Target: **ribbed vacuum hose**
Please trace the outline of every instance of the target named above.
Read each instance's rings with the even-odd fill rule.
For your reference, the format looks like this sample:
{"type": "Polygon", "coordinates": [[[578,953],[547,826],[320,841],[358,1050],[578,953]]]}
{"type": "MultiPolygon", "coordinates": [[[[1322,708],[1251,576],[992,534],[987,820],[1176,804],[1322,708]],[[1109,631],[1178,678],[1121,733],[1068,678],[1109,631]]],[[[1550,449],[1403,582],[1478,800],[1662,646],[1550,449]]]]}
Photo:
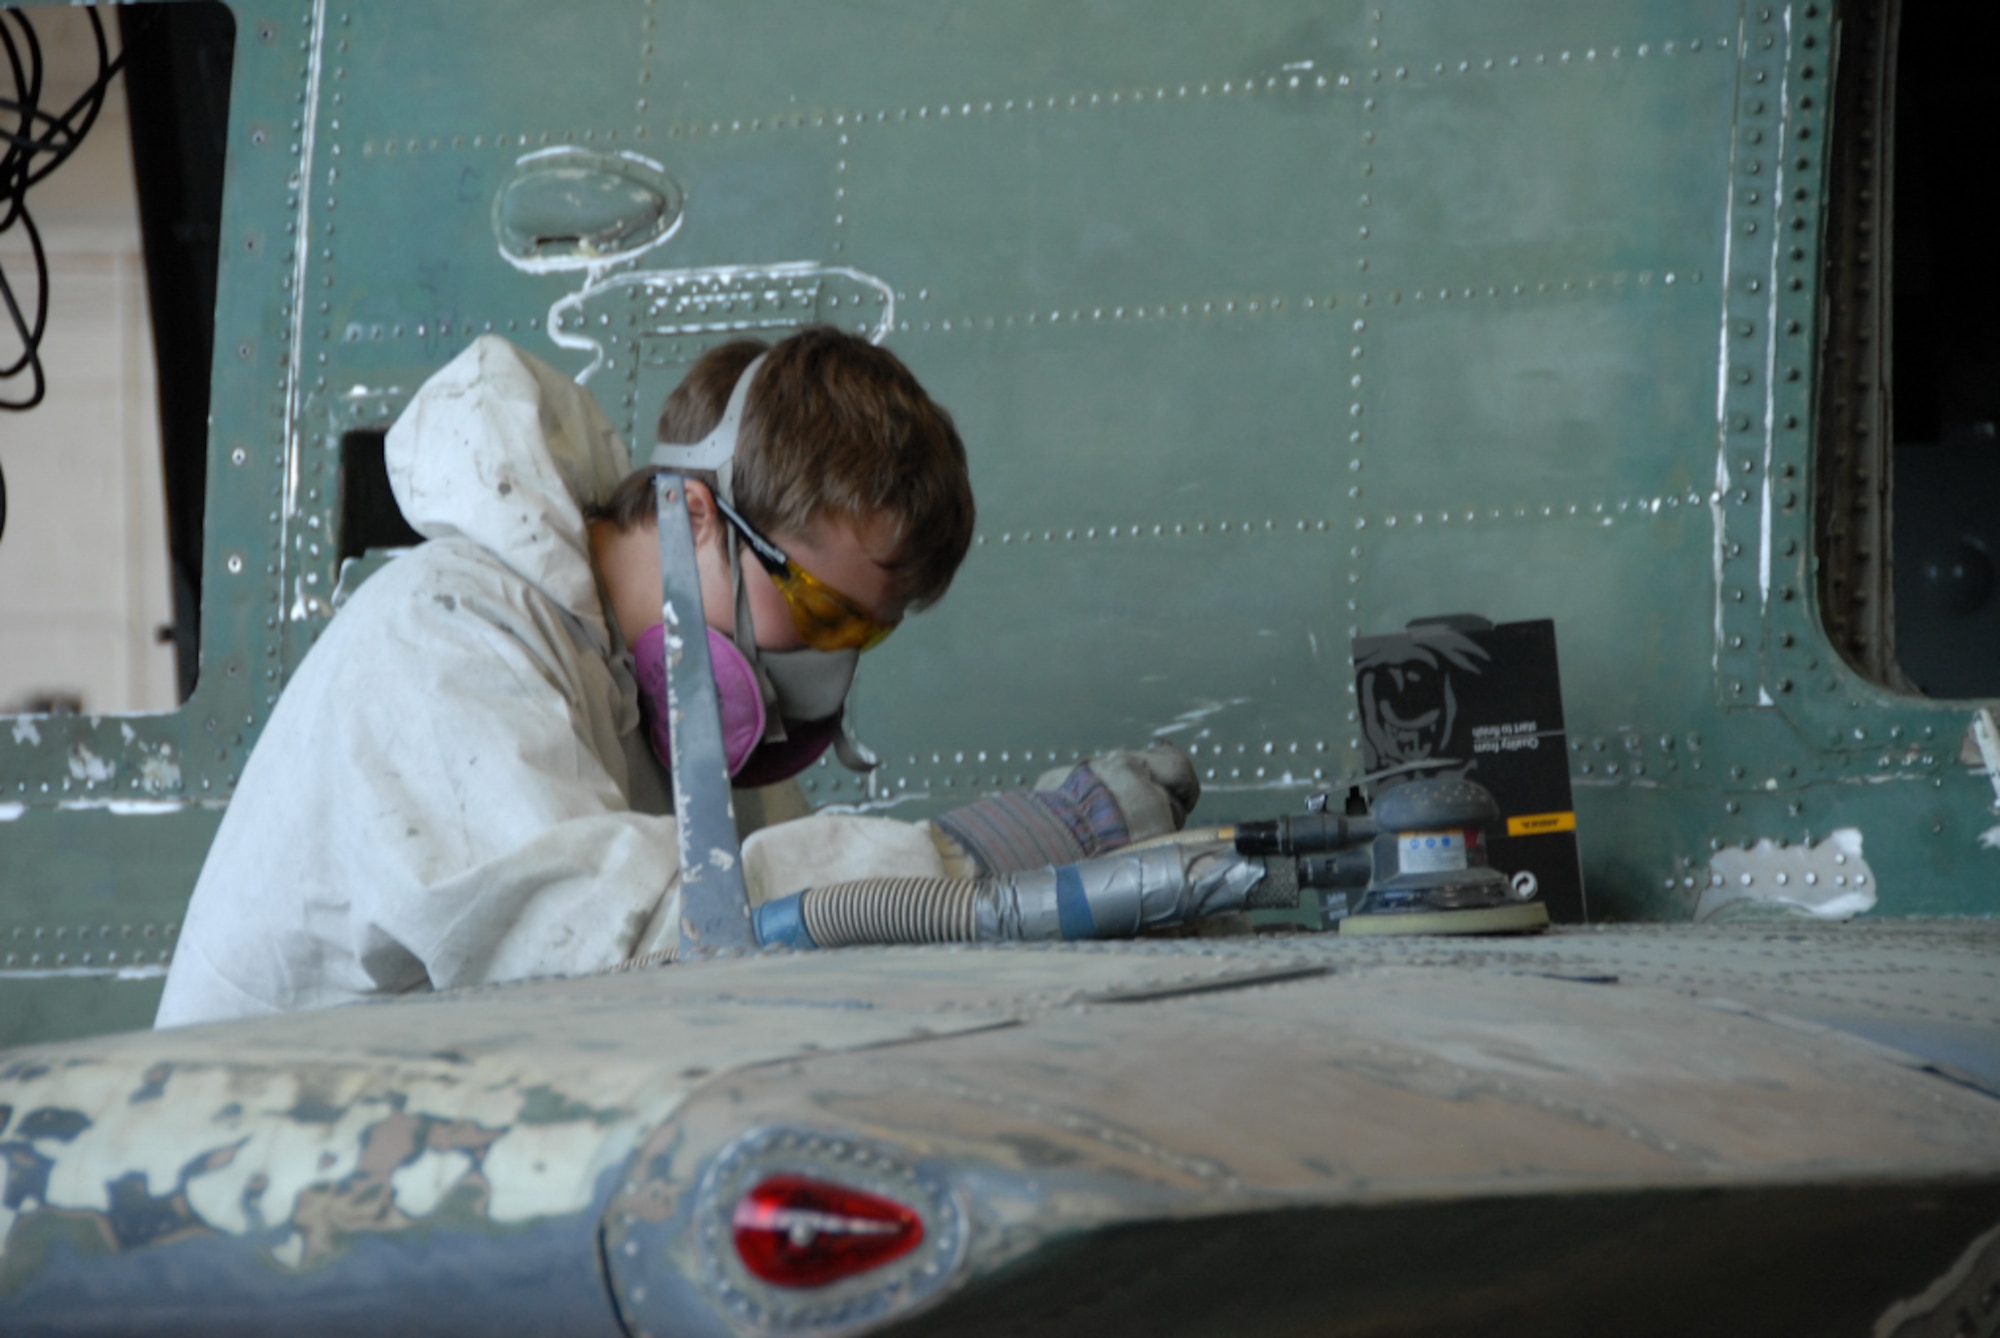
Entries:
{"type": "Polygon", "coordinates": [[[823,948],[889,943],[971,942],[977,939],[976,905],[983,891],[991,892],[981,880],[939,878],[866,879],[834,884],[811,890],[800,897],[800,914],[813,941],[823,948]]]}
{"type": "Polygon", "coordinates": [[[759,905],[754,916],[759,943],[807,949],[882,944],[1069,940],[1127,936],[1197,918],[1260,906],[1297,905],[1298,889],[1295,867],[1271,868],[1264,859],[1240,855],[1224,843],[1195,846],[1170,845],[1128,849],[1063,866],[966,879],[916,877],[860,880],[811,889],[759,905]]]}

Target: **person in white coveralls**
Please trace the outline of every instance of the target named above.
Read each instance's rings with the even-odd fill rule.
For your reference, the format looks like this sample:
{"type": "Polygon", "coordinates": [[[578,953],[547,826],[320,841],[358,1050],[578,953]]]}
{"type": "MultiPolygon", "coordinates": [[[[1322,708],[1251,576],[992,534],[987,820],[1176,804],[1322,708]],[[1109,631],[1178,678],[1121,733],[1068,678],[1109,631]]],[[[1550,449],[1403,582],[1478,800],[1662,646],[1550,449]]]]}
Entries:
{"type": "MultiPolygon", "coordinates": [[[[387,469],[400,510],[426,541],[374,574],[332,620],[283,693],[247,765],[194,891],[155,1025],[167,1026],[333,1005],[373,996],[602,969],[675,943],[680,904],[677,844],[666,773],[659,555],[650,468],[639,470],[586,389],[502,339],[484,336],[425,383],[387,435],[387,469]]],[[[859,654],[944,593],[971,543],[974,509],[962,444],[951,420],[892,353],[830,328],[811,328],[770,347],[746,339],[716,347],[699,360],[661,414],[662,441],[702,441],[743,384],[733,462],[687,489],[729,768],[738,785],[781,781],[845,742],[840,709],[859,654]]],[[[1044,779],[1045,788],[992,796],[928,823],[827,813],[772,825],[745,843],[745,875],[754,901],[845,878],[995,872],[1070,861],[1181,826],[1198,792],[1191,766],[1174,749],[1106,755],[1044,779]]]]}

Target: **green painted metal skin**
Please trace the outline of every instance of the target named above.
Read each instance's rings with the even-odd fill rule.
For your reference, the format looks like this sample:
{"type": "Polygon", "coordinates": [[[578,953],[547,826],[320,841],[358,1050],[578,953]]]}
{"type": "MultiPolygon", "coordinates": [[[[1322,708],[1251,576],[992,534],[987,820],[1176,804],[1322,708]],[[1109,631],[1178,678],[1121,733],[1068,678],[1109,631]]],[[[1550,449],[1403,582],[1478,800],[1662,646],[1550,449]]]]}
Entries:
{"type": "Polygon", "coordinates": [[[831,769],[809,774],[810,797],[915,817],[1033,776],[1049,762],[1167,732],[1197,753],[1212,820],[1290,811],[1315,784],[1358,770],[1347,639],[1453,610],[1557,619],[1588,891],[1603,918],[1688,919],[1717,850],[1861,834],[1881,916],[1990,914],[2000,896],[1993,783],[1961,755],[1974,705],[1904,697],[1859,677],[1824,633],[1814,572],[1820,259],[1835,32],[1830,4],[1691,0],[975,6],[849,5],[241,0],[237,20],[210,442],[201,680],[183,707],[160,715],[0,720],[0,1043],[146,1024],[173,933],[216,823],[277,693],[333,613],[337,445],[349,429],[386,424],[425,376],[486,329],[579,372],[639,444],[663,395],[704,347],[744,330],[775,336],[809,319],[883,332],[962,425],[982,506],[978,542],[949,599],[868,658],[852,717],[887,763],[866,785],[831,769]],[[546,237],[552,197],[532,155],[563,148],[636,165],[578,206],[613,252],[546,237]],[[660,176],[668,223],[629,204],[660,176]]]}
{"type": "Polygon", "coordinates": [[[431,1333],[1288,1332],[1949,1333],[2000,1285],[2000,918],[2000,883],[1993,782],[1962,750],[1975,705],[1904,698],[1861,677],[1823,629],[1814,510],[1855,485],[1817,473],[1833,24],[1827,4],[1636,0],[1030,5],[296,0],[239,4],[214,375],[201,681],[183,708],[157,717],[0,721],[0,1046],[0,1106],[0,1328],[9,1332],[394,1333],[419,1309],[431,1333]],[[1588,890],[1602,918],[1683,922],[1727,893],[1759,911],[1813,878],[1874,909],[1854,925],[1635,925],[1506,941],[1354,941],[1320,933],[1050,947],[763,953],[203,1028],[68,1039],[145,1025],[201,858],[276,694],[366,567],[338,570],[342,436],[386,424],[428,374],[489,328],[582,375],[635,444],[686,365],[717,340],[817,319],[884,336],[959,419],[975,464],[980,537],[951,597],[868,657],[853,717],[887,763],[865,787],[831,767],[806,777],[811,798],[915,817],[1157,732],[1188,744],[1205,773],[1204,819],[1270,816],[1359,765],[1347,638],[1451,610],[1557,619],[1588,890]],[[771,1171],[812,1172],[920,1206],[927,1239],[905,1262],[824,1292],[758,1285],[727,1246],[736,1196],[771,1171]]]}

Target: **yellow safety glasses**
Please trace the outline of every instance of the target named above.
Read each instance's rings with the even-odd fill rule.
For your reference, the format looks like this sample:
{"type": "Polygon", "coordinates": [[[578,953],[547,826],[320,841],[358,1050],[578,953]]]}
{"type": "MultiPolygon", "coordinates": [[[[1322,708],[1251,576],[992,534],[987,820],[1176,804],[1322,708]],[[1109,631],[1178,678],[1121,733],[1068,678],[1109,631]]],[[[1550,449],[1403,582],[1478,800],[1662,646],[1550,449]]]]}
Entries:
{"type": "Polygon", "coordinates": [[[715,500],[719,511],[747,543],[784,598],[800,638],[811,648],[823,651],[868,650],[881,643],[895,630],[896,623],[882,623],[844,594],[796,564],[785,553],[751,527],[730,505],[717,496],[715,500]]]}

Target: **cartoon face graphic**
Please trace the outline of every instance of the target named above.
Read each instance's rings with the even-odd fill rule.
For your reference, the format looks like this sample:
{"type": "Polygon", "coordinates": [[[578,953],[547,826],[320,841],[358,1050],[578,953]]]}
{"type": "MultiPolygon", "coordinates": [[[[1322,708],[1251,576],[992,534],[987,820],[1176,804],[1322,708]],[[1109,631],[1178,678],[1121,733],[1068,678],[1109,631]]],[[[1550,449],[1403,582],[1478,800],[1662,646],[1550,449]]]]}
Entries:
{"type": "Polygon", "coordinates": [[[1477,677],[1490,654],[1460,633],[1445,627],[1419,628],[1368,655],[1357,666],[1359,712],[1366,745],[1365,765],[1371,771],[1448,754],[1457,720],[1457,703],[1452,674],[1477,677]]]}

